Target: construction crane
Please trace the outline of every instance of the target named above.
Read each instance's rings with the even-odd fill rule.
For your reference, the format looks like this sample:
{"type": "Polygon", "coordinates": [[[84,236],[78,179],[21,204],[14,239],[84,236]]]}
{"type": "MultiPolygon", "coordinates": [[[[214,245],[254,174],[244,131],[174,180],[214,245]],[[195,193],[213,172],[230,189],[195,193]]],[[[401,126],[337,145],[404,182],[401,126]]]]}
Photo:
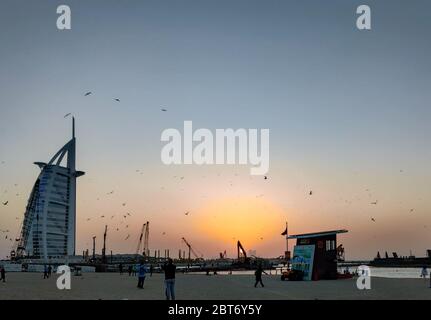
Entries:
{"type": "Polygon", "coordinates": [[[182,240],[188,248],[188,261],[191,261],[191,253],[193,254],[195,258],[199,260],[203,259],[203,255],[201,254],[196,253],[196,252],[192,247],[190,243],[183,237],[182,240]]]}
{"type": "Polygon", "coordinates": [[[149,223],[147,220],[146,225],[146,226],[144,234],[144,248],[143,252],[144,256],[148,257],[150,256],[149,243],[149,223]]]}
{"type": "Polygon", "coordinates": [[[227,255],[226,250],[224,252],[220,252],[219,255],[220,255],[220,259],[226,259],[227,255]]]}
{"type": "Polygon", "coordinates": [[[142,227],[138,242],[137,248],[135,254],[135,259],[138,260],[138,258],[141,252],[142,244],[144,241],[143,248],[143,255],[148,257],[150,253],[149,252],[149,222],[147,221],[146,223],[142,225],[142,227]]]}
{"type": "Polygon", "coordinates": [[[107,225],[105,225],[105,229],[103,242],[102,257],[102,263],[106,263],[107,262],[106,257],[106,245],[107,229],[107,225]]]}
{"type": "Polygon", "coordinates": [[[240,241],[238,239],[237,244],[237,256],[239,261],[246,261],[248,257],[247,256],[246,252],[240,241]]]}
{"type": "Polygon", "coordinates": [[[95,244],[96,236],[93,236],[93,243],[92,256],[92,260],[95,261],[95,244]]]}

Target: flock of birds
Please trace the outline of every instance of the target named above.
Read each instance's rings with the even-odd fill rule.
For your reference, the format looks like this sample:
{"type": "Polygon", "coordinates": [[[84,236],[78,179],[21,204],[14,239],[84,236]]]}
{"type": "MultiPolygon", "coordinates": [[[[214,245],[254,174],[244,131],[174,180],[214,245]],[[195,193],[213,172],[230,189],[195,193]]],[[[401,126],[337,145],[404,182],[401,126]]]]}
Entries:
{"type": "MultiPolygon", "coordinates": [[[[11,237],[8,237],[9,230],[0,230],[0,232],[6,234],[5,239],[8,240],[13,241],[11,237]]],[[[122,215],[124,220],[120,223],[123,224],[126,219],[131,216],[131,212],[126,212],[128,213],[122,215]]],[[[89,91],[84,94],[84,97],[87,97],[93,95],[93,91],[89,91]]],[[[2,206],[9,206],[9,200],[2,202],[2,206]]],[[[314,193],[312,189],[308,191],[308,196],[313,196],[314,193]]],[[[112,100],[119,103],[121,102],[120,98],[116,97],[112,100]]],[[[372,205],[378,205],[378,199],[370,203],[372,205]]],[[[114,190],[113,190],[105,194],[109,196],[114,194],[114,190]]],[[[183,213],[186,217],[190,215],[190,210],[183,213]]],[[[72,115],[72,113],[68,113],[63,116],[66,118],[72,115]]],[[[160,111],[165,112],[169,111],[165,108],[161,108],[160,111]]],[[[375,223],[376,219],[374,217],[370,217],[371,221],[375,223]]],[[[268,180],[269,178],[266,174],[263,178],[264,180],[268,180]]],[[[124,240],[128,240],[130,238],[130,234],[128,234],[124,240]]],[[[256,196],[256,198],[262,197],[265,195],[261,194],[256,196]]],[[[184,179],[184,175],[178,178],[182,181],[184,179]]],[[[139,170],[136,170],[137,173],[143,174],[143,172],[139,170]]],[[[122,203],[122,207],[126,207],[126,202],[122,203]]],[[[112,215],[109,219],[114,219],[116,215],[112,215]]],[[[100,218],[103,219],[105,218],[105,215],[101,215],[100,218]]],[[[129,225],[125,225],[125,229],[129,229],[129,225]]],[[[92,219],[87,217],[86,221],[90,221],[92,219]]],[[[6,161],[1,161],[1,164],[4,165],[6,161]]],[[[415,209],[410,209],[411,214],[415,209]]],[[[166,232],[162,232],[162,235],[166,235],[166,232]]],[[[120,230],[117,226],[116,231],[120,230]]],[[[404,170],[400,170],[401,174],[404,170]]],[[[230,181],[230,185],[232,186],[232,182],[230,181]]],[[[366,191],[370,191],[367,188],[366,191]]],[[[101,200],[98,197],[97,200],[101,200]]],[[[18,216],[16,219],[19,220],[18,216]]],[[[263,240],[262,236],[260,239],[263,240]]],[[[221,174],[216,174],[219,176],[221,174]]],[[[174,178],[177,178],[175,175],[174,178]]],[[[237,174],[234,175],[237,176],[237,174]]]]}
{"type": "MultiPolygon", "coordinates": [[[[93,94],[93,92],[91,91],[89,91],[84,94],[84,97],[87,97],[93,94]]],[[[64,115],[64,118],[66,118],[72,115],[72,113],[68,113],[64,115]]],[[[121,102],[122,101],[118,98],[113,98],[113,100],[117,102],[121,102]]],[[[159,109],[163,112],[167,112],[168,110],[165,108],[164,108],[159,109]]]]}

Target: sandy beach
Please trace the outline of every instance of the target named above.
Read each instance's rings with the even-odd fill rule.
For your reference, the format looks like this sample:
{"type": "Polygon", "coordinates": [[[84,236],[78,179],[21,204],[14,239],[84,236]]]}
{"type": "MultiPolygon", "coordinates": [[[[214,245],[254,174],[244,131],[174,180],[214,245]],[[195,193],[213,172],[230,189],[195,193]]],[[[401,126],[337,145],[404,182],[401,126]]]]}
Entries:
{"type": "MultiPolygon", "coordinates": [[[[355,279],[330,281],[304,282],[297,282],[281,281],[279,276],[264,276],[263,280],[265,284],[264,288],[254,288],[254,277],[250,275],[238,275],[228,276],[222,275],[212,276],[189,274],[178,274],[176,282],[176,294],[178,300],[224,300],[247,299],[256,300],[335,299],[359,300],[366,299],[431,299],[431,288],[429,288],[429,280],[417,279],[404,279],[372,278],[372,290],[357,290],[355,279]]],[[[143,290],[137,289],[137,277],[130,277],[126,274],[121,275],[110,273],[86,273],[81,276],[72,276],[71,290],[58,290],[56,286],[57,274],[45,281],[41,273],[7,273],[7,283],[0,283],[0,298],[4,300],[25,299],[62,299],[73,300],[77,299],[92,300],[117,300],[130,299],[155,300],[164,299],[163,275],[155,274],[151,277],[147,276],[143,290]]]]}

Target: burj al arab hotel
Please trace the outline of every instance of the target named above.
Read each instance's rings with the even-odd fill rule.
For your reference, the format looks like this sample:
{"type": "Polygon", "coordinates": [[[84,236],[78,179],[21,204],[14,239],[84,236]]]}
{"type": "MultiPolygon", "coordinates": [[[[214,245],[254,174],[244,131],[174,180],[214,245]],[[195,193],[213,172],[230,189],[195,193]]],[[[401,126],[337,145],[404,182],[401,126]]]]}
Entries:
{"type": "Polygon", "coordinates": [[[27,257],[28,258],[39,259],[62,258],[75,255],[76,215],[76,178],[85,174],[75,169],[76,153],[75,122],[73,118],[72,139],[63,146],[48,163],[40,162],[35,163],[41,170],[32,190],[27,205],[20,235],[14,254],[19,258],[27,257]]]}

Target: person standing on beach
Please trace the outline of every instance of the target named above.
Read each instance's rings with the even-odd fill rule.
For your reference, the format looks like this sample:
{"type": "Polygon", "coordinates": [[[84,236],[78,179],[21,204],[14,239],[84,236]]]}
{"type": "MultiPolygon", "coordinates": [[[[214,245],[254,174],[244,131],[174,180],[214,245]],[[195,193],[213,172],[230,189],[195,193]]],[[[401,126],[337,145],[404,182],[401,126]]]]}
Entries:
{"type": "Polygon", "coordinates": [[[0,280],[2,280],[2,282],[6,282],[6,275],[5,277],[6,271],[4,266],[1,266],[0,269],[0,280]]]}
{"type": "Polygon", "coordinates": [[[119,270],[121,276],[123,272],[123,266],[121,262],[119,265],[119,270]]]}
{"type": "Polygon", "coordinates": [[[132,275],[133,267],[132,265],[129,265],[128,270],[128,275],[131,276],[132,275]]]}
{"type": "Polygon", "coordinates": [[[427,267],[425,266],[424,265],[421,271],[420,277],[426,279],[428,274],[427,267]]]}
{"type": "Polygon", "coordinates": [[[47,265],[44,265],[44,272],[43,279],[47,279],[48,277],[48,269],[47,265]]]}
{"type": "Polygon", "coordinates": [[[162,269],[164,270],[165,274],[165,289],[166,299],[169,300],[175,300],[175,277],[176,267],[173,263],[173,259],[168,259],[168,263],[163,266],[162,269]]]}
{"type": "Polygon", "coordinates": [[[138,288],[143,289],[143,287],[146,275],[146,271],[145,267],[142,262],[141,262],[138,269],[138,288]]]}
{"type": "Polygon", "coordinates": [[[263,288],[264,286],[264,285],[262,281],[262,273],[268,274],[263,270],[261,265],[260,264],[255,272],[255,277],[256,279],[254,287],[256,288],[258,284],[259,282],[263,288]]]}
{"type": "Polygon", "coordinates": [[[150,268],[150,277],[152,277],[153,271],[153,266],[151,263],[150,268]]]}
{"type": "Polygon", "coordinates": [[[49,279],[52,273],[52,266],[50,265],[48,265],[48,277],[49,279]]]}

